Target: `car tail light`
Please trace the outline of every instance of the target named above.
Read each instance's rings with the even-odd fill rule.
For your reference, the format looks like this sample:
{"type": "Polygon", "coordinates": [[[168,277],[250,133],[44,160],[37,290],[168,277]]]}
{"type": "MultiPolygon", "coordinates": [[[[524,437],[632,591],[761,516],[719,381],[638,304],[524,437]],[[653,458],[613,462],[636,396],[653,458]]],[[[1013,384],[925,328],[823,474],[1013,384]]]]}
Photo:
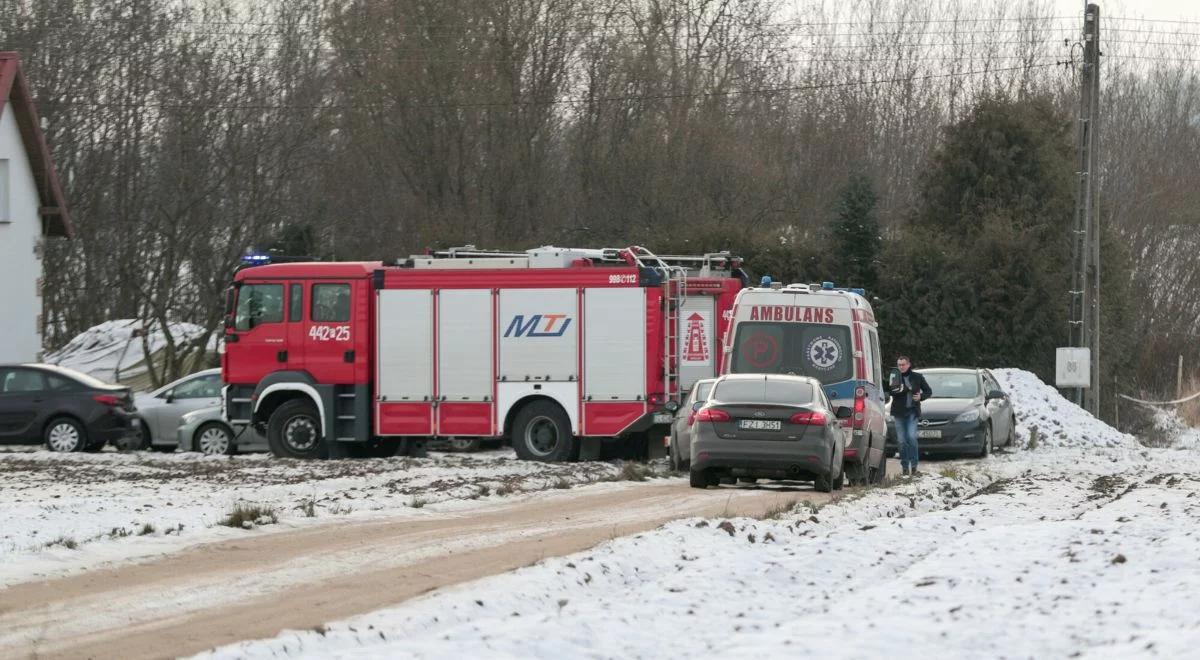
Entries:
{"type": "Polygon", "coordinates": [[[102,394],[98,395],[93,395],[92,399],[103,405],[114,407],[119,407],[123,405],[123,401],[121,397],[109,394],[102,394]]]}
{"type": "Polygon", "coordinates": [[[794,414],[789,420],[790,424],[801,425],[824,426],[827,422],[827,418],[822,412],[805,411],[794,414]]]}
{"type": "Polygon", "coordinates": [[[855,391],[855,397],[853,405],[853,410],[852,427],[857,429],[862,427],[865,415],[866,401],[866,391],[864,387],[858,387],[855,391]]]}
{"type": "Polygon", "coordinates": [[[694,421],[726,422],[731,420],[731,416],[723,410],[708,408],[703,408],[695,414],[694,421]]]}

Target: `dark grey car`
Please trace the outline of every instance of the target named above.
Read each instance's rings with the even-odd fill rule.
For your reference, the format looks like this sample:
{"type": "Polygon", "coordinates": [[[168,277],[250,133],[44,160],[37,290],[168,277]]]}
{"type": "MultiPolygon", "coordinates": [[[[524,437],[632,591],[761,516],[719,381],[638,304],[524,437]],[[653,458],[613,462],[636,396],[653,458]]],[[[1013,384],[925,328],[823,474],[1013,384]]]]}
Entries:
{"type": "Polygon", "coordinates": [[[673,422],[669,444],[669,454],[672,467],[676,472],[688,469],[690,465],[690,450],[696,412],[706,403],[709,394],[716,379],[709,379],[696,380],[681,409],[677,412],[673,422]]]}
{"type": "MultiPolygon", "coordinates": [[[[1007,447],[1013,442],[1015,431],[1015,415],[1011,401],[991,372],[985,369],[961,368],[930,368],[920,370],[933,391],[933,397],[922,402],[918,426],[918,447],[921,455],[970,455],[978,457],[987,457],[995,447],[1007,447]]],[[[889,414],[887,442],[888,455],[893,456],[898,446],[893,420],[889,414]]]]}
{"type": "Polygon", "coordinates": [[[707,403],[696,413],[691,450],[690,482],[693,487],[704,488],[730,478],[749,479],[764,478],[814,481],[816,490],[827,492],[841,487],[843,480],[843,456],[846,435],[840,420],[849,418],[853,411],[846,407],[832,408],[819,381],[813,378],[787,375],[738,374],[725,376],[716,380],[707,403]]]}

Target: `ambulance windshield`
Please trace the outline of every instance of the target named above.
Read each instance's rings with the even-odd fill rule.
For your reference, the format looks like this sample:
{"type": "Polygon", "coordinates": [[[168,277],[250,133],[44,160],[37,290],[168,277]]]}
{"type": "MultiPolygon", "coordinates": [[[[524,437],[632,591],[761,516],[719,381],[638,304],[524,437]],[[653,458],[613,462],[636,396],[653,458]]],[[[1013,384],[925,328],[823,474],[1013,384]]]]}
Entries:
{"type": "Polygon", "coordinates": [[[850,329],[846,326],[784,322],[741,322],[737,327],[731,366],[731,373],[777,373],[809,376],[827,384],[853,379],[853,362],[850,329]]]}

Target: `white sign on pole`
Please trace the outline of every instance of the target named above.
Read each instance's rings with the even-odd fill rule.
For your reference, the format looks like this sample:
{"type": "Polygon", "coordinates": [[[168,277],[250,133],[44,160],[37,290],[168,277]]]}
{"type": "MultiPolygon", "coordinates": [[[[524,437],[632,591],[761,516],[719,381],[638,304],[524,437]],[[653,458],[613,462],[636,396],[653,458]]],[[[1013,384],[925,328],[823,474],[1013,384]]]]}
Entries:
{"type": "Polygon", "coordinates": [[[1056,352],[1056,388],[1089,388],[1091,383],[1090,371],[1091,361],[1089,348],[1069,347],[1059,347],[1056,352]]]}

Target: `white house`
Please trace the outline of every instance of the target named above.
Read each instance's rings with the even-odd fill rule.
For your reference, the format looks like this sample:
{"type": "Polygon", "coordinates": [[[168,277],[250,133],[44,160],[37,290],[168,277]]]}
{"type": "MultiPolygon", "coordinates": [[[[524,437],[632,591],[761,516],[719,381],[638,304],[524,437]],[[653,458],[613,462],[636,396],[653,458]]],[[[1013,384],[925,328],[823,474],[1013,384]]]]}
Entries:
{"type": "Polygon", "coordinates": [[[42,243],[46,237],[71,237],[72,230],[62,192],[17,53],[0,52],[0,363],[31,362],[39,359],[42,348],[41,328],[42,300],[40,288],[42,275],[42,243]]]}

